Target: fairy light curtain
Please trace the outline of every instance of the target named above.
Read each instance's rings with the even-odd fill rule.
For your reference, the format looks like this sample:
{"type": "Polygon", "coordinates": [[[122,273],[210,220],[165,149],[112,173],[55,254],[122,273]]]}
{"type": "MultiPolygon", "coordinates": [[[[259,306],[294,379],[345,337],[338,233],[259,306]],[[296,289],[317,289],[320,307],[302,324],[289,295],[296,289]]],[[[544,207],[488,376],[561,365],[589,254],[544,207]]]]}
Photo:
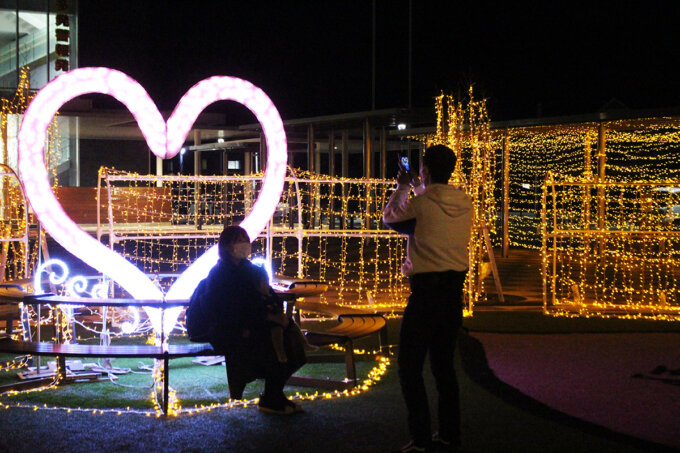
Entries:
{"type": "Polygon", "coordinates": [[[603,183],[579,178],[554,177],[550,172],[543,189],[542,230],[543,234],[542,257],[544,310],[557,315],[666,319],[680,320],[679,288],[680,266],[680,180],[620,182],[608,181],[603,183]]]}
{"type": "Polygon", "coordinates": [[[590,179],[599,175],[600,151],[598,147],[599,134],[604,133],[604,149],[605,175],[607,180],[624,182],[637,181],[655,181],[672,179],[680,167],[680,118],[644,118],[642,119],[552,126],[511,128],[493,131],[493,146],[500,156],[503,149],[503,140],[507,140],[508,164],[505,176],[509,182],[509,224],[508,233],[510,246],[539,249],[541,245],[540,222],[541,198],[541,187],[548,172],[552,171],[557,179],[563,176],[590,179]]]}
{"type": "Polygon", "coordinates": [[[465,315],[471,315],[475,302],[486,299],[483,281],[489,270],[487,259],[488,253],[484,238],[485,228],[489,235],[494,235],[496,231],[497,208],[496,197],[499,174],[497,166],[496,152],[490,130],[490,121],[484,99],[475,99],[472,88],[469,88],[467,100],[456,99],[452,96],[442,94],[435,98],[435,108],[437,119],[435,134],[413,138],[425,142],[427,146],[438,144],[443,144],[451,148],[456,155],[456,168],[449,184],[462,185],[472,200],[474,213],[472,232],[469,247],[469,269],[466,283],[465,300],[465,315]]]}
{"type": "MultiPolygon", "coordinates": [[[[564,315],[667,319],[680,320],[678,289],[680,242],[680,181],[676,176],[680,166],[680,121],[674,117],[614,121],[596,125],[584,125],[580,135],[584,137],[581,156],[574,152],[570,166],[553,165],[556,171],[550,171],[543,187],[541,220],[544,305],[546,312],[564,315]],[[596,148],[591,147],[592,142],[599,144],[596,148]],[[582,161],[581,172],[577,164],[582,161]]],[[[572,148],[578,143],[575,138],[572,148]]]]}
{"type": "MultiPolygon", "coordinates": [[[[270,254],[274,271],[283,276],[317,279],[328,282],[332,289],[321,298],[341,304],[385,309],[398,308],[405,303],[408,291],[405,279],[399,270],[405,256],[405,238],[385,228],[381,221],[382,211],[394,186],[393,181],[339,178],[294,171],[286,180],[283,192],[268,232],[263,232],[253,244],[253,255],[265,256],[267,251],[267,235],[271,237],[270,254]]],[[[156,276],[161,287],[169,286],[176,276],[216,241],[224,225],[238,223],[257,197],[261,187],[262,175],[238,176],[161,176],[141,175],[102,168],[99,175],[98,204],[100,208],[97,236],[147,273],[156,276]]]]}
{"type": "MultiPolygon", "coordinates": [[[[27,241],[18,239],[28,234],[25,212],[25,201],[16,176],[17,166],[17,136],[22,117],[33,96],[30,91],[29,67],[23,67],[20,71],[17,89],[12,99],[1,99],[0,126],[0,252],[0,281],[26,278],[30,276],[37,260],[38,246],[27,246],[27,241]]],[[[58,184],[57,177],[57,167],[60,160],[60,140],[56,116],[50,124],[45,149],[45,158],[54,187],[58,184]]],[[[36,223],[31,215],[28,223],[36,223]]]]}

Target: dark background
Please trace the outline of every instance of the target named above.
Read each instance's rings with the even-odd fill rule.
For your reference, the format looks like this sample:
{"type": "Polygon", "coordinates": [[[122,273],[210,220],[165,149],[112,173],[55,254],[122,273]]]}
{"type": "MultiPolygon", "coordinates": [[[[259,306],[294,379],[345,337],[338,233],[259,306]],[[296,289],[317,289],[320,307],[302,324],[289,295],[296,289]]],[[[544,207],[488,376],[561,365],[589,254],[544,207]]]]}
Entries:
{"type": "MultiPolygon", "coordinates": [[[[471,82],[479,96],[487,97],[492,121],[597,112],[608,106],[636,109],[653,109],[680,106],[680,79],[675,69],[678,58],[680,1],[561,2],[412,1],[412,106],[428,108],[438,92],[463,93],[471,82]]],[[[284,2],[242,1],[80,1],[79,66],[106,66],[122,70],[140,82],[162,109],[171,110],[184,92],[201,79],[213,75],[231,75],[245,78],[264,89],[276,104],[284,119],[368,110],[372,108],[372,47],[373,1],[290,1],[284,2]]],[[[407,0],[376,0],[376,83],[375,108],[408,107],[408,66],[409,4],[407,0]]],[[[234,122],[249,121],[236,115],[234,122]]]]}

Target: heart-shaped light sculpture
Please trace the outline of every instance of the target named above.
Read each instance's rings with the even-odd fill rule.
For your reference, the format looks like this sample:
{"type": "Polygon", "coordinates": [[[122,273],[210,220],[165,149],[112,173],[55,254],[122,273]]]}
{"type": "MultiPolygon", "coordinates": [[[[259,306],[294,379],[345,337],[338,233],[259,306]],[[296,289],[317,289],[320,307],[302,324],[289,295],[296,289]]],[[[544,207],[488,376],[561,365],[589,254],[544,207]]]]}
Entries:
{"type": "MultiPolygon", "coordinates": [[[[124,73],[108,68],[81,68],[60,75],[39,91],[26,110],[18,136],[19,171],[27,198],[40,222],[47,232],[69,252],[119,284],[137,300],[169,300],[188,299],[200,280],[204,278],[218,259],[217,245],[211,247],[190,266],[173,284],[166,295],[140,270],[130,262],[79,228],[65,212],[53,193],[44,161],[44,149],[49,125],[58,110],[71,99],[87,93],[100,93],[110,95],[126,106],[135,118],[150,150],[160,158],[172,158],[179,152],[198,115],[211,103],[222,100],[236,101],[249,109],[257,117],[265,135],[268,153],[264,182],[256,202],[241,224],[252,240],[258,236],[274,213],[282,192],[285,177],[287,157],[286,137],[279,113],[267,95],[248,81],[228,76],[216,76],[205,79],[192,87],[181,99],[166,123],[144,88],[124,73]]],[[[145,307],[155,331],[170,333],[182,308],[173,308],[166,311],[145,307]]]]}

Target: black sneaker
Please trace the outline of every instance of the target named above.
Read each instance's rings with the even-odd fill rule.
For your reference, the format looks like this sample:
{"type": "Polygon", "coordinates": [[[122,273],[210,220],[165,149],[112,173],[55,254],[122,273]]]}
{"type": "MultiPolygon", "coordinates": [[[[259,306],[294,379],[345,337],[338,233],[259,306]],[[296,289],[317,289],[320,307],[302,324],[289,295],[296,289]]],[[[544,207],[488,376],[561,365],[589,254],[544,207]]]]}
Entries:
{"type": "Polygon", "coordinates": [[[458,445],[450,440],[445,439],[440,436],[439,432],[435,432],[432,437],[432,443],[435,448],[439,451],[453,452],[458,451],[458,445]]]}
{"type": "Polygon", "coordinates": [[[413,440],[408,443],[399,449],[394,451],[397,453],[419,452],[424,452],[428,451],[427,447],[425,446],[421,446],[417,445],[413,440]]]}
{"type": "Polygon", "coordinates": [[[290,415],[295,413],[295,408],[289,405],[283,404],[276,405],[272,405],[260,400],[258,403],[258,410],[264,412],[279,415],[290,415]]]}
{"type": "Polygon", "coordinates": [[[303,412],[302,406],[291,401],[287,399],[282,402],[275,404],[270,403],[270,402],[260,398],[258,405],[258,410],[268,413],[279,415],[290,415],[296,413],[303,412]]]}
{"type": "Polygon", "coordinates": [[[284,403],[285,407],[290,407],[292,408],[294,413],[304,412],[302,405],[296,403],[288,399],[287,398],[284,403]]]}

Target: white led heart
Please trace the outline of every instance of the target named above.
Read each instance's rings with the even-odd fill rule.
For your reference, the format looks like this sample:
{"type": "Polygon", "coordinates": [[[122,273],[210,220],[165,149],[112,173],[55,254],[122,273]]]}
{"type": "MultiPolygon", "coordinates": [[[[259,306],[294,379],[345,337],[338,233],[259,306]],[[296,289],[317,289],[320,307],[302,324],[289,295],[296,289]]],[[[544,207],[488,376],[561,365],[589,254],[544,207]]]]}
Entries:
{"type": "MultiPolygon", "coordinates": [[[[261,232],[275,211],[283,188],[287,158],[286,138],[281,119],[273,103],[263,91],[245,80],[226,76],[214,76],[197,83],[182,98],[166,123],[143,87],[124,73],[108,68],[80,68],[57,77],[38,92],[26,111],[19,132],[19,172],[28,200],[45,230],[68,251],[119,284],[136,299],[163,300],[164,294],[138,268],[79,228],[66,214],[51,189],[44,161],[44,148],[48,127],[56,112],[69,100],[86,93],[100,93],[112,96],[128,108],[136,120],[152,152],[160,158],[172,158],[179,152],[198,115],[211,103],[221,100],[232,100],[240,103],[251,110],[261,124],[266,139],[268,155],[264,181],[258,199],[241,224],[252,240],[261,232]]],[[[165,299],[188,299],[199,281],[205,277],[218,258],[217,247],[213,246],[190,266],[175,282],[166,294],[165,299]]],[[[161,315],[158,310],[146,307],[156,332],[161,332],[161,320],[166,333],[171,330],[181,309],[168,309],[161,315]]]]}

